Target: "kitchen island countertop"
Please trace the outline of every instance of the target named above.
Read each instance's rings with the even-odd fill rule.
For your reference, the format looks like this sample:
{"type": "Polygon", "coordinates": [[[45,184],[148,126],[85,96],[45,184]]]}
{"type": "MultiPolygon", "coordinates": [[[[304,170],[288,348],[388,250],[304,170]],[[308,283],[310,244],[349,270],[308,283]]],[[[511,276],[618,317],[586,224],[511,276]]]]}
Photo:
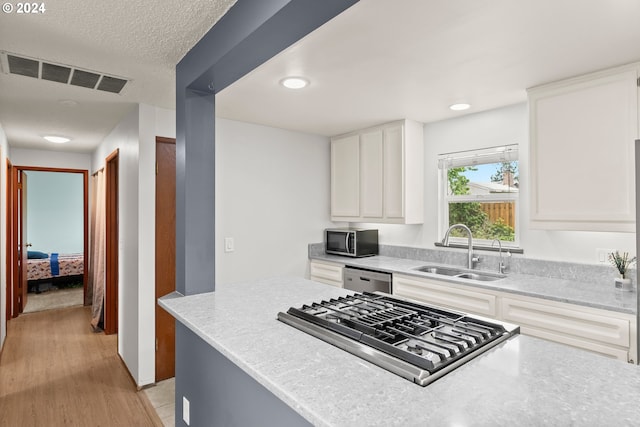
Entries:
{"type": "Polygon", "coordinates": [[[559,344],[519,335],[490,350],[424,388],[277,320],[277,312],[315,301],[345,295],[350,291],[298,278],[266,278],[248,283],[218,284],[215,292],[189,296],[174,294],[160,299],[160,304],[179,321],[312,424],[319,426],[536,426],[593,426],[604,425],[631,426],[640,423],[640,367],[559,344]]]}

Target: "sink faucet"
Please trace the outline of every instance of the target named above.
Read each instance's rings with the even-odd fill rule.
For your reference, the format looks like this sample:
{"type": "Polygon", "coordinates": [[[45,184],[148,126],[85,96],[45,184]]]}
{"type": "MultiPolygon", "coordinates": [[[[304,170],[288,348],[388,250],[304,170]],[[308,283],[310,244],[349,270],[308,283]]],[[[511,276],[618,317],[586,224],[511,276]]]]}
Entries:
{"type": "Polygon", "coordinates": [[[500,274],[504,274],[506,267],[504,263],[503,264],[502,252],[502,248],[501,241],[498,239],[494,239],[491,244],[492,248],[497,241],[499,248],[499,258],[498,271],[500,274]]]}
{"type": "Polygon", "coordinates": [[[471,230],[466,225],[462,224],[454,224],[448,228],[442,241],[442,246],[449,246],[449,236],[451,231],[455,228],[461,228],[467,232],[468,238],[468,269],[474,269],[474,263],[479,261],[479,258],[473,256],[473,252],[472,241],[473,239],[471,230]]]}

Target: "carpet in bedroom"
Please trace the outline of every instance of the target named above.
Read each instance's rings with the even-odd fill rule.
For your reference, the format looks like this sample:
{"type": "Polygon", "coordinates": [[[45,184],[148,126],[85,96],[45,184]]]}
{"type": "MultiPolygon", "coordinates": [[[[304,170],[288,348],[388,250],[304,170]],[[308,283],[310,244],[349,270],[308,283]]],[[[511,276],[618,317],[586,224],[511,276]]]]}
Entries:
{"type": "Polygon", "coordinates": [[[39,294],[29,293],[27,299],[27,303],[23,313],[29,313],[53,309],[69,307],[83,304],[83,287],[77,288],[51,289],[39,294]]]}

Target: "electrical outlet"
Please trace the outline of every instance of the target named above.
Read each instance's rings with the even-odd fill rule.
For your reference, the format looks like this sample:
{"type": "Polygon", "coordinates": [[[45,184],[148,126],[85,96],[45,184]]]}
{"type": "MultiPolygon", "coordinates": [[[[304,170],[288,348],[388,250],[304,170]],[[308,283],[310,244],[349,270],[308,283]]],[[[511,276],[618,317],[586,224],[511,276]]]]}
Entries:
{"type": "Polygon", "coordinates": [[[599,248],[596,249],[597,258],[597,262],[600,263],[607,263],[609,254],[615,252],[615,249],[599,248]]]}
{"type": "Polygon", "coordinates": [[[234,250],[234,238],[232,237],[226,237],[224,240],[224,248],[225,252],[233,252],[234,250]]]}
{"type": "Polygon", "coordinates": [[[183,421],[188,425],[190,425],[190,404],[189,400],[185,397],[183,395],[183,408],[182,412],[183,416],[183,421]]]}

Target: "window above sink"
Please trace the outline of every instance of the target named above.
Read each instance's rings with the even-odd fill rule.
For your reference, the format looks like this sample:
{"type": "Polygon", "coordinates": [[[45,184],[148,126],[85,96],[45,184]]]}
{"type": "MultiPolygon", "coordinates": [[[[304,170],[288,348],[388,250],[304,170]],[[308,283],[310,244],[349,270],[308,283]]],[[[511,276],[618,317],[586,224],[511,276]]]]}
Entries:
{"type": "MultiPolygon", "coordinates": [[[[519,248],[519,227],[518,214],[519,186],[518,145],[506,145],[486,149],[443,154],[439,156],[439,234],[441,238],[451,225],[460,223],[469,227],[473,234],[473,246],[491,246],[496,238],[505,249],[519,248]]],[[[460,230],[454,230],[450,237],[451,243],[467,244],[467,236],[460,230]]]]}

